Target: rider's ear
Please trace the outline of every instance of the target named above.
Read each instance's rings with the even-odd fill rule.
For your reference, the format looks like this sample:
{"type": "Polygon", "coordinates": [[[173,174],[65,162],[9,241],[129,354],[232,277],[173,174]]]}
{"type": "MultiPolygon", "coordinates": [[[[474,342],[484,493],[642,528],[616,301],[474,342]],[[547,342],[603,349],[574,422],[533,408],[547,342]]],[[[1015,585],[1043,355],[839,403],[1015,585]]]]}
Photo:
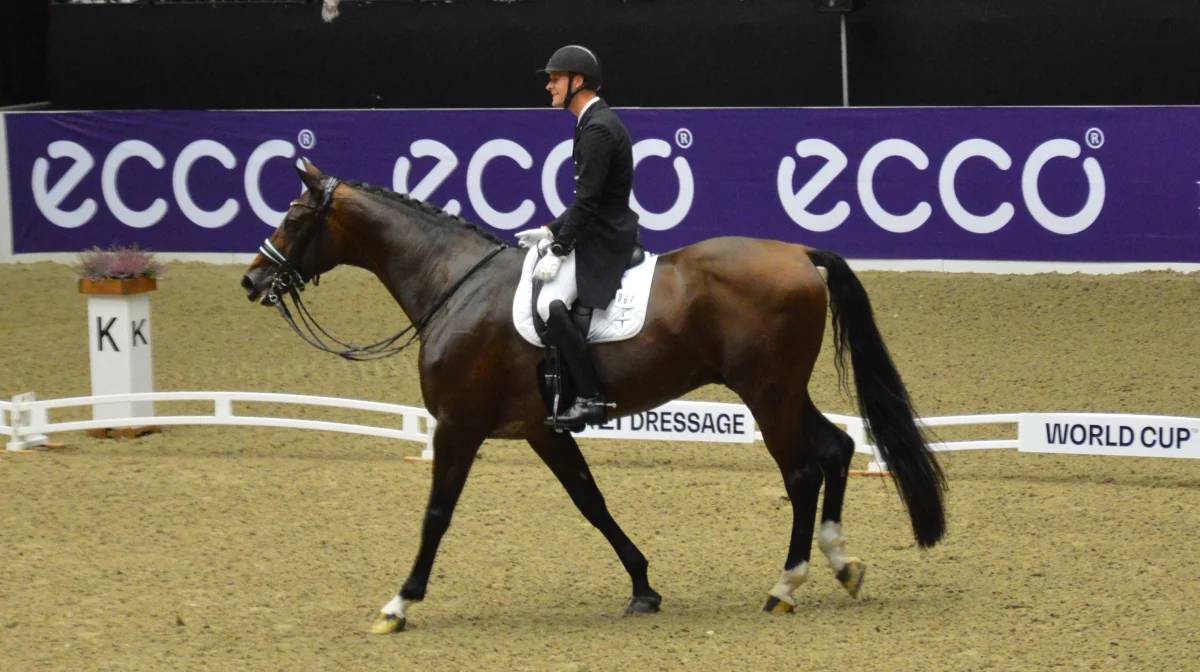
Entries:
{"type": "Polygon", "coordinates": [[[324,176],[319,169],[318,169],[305,158],[301,158],[305,167],[296,166],[296,170],[301,180],[308,190],[315,195],[319,193],[324,176]]]}

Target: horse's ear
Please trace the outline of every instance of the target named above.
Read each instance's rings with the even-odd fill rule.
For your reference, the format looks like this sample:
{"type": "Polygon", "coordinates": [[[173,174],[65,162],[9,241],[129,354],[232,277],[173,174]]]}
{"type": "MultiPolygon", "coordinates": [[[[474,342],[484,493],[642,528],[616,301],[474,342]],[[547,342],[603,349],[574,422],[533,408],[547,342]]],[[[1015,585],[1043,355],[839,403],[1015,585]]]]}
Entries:
{"type": "Polygon", "coordinates": [[[323,172],[319,169],[309,160],[305,157],[302,156],[300,159],[303,165],[304,170],[319,177],[324,177],[323,172]]]}
{"type": "Polygon", "coordinates": [[[324,174],[305,158],[302,157],[303,168],[296,166],[297,172],[301,180],[308,190],[314,194],[319,193],[324,174]]]}

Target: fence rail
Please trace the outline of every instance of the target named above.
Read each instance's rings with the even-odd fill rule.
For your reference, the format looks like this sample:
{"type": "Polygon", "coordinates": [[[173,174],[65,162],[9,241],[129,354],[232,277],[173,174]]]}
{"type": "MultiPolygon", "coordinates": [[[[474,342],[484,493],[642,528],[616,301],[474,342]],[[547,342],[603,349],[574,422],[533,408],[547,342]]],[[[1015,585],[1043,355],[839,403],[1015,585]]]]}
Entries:
{"type": "Polygon", "coordinates": [[[32,393],[15,396],[11,402],[0,402],[0,432],[14,437],[7,445],[7,450],[23,450],[44,444],[49,433],[120,427],[191,425],[235,425],[277,427],[342,432],[413,441],[425,444],[431,456],[434,421],[425,409],[394,404],[342,398],[275,393],[233,392],[154,392],[112,395],[77,397],[38,401],[32,393]],[[114,403],[157,402],[176,402],[180,401],[205,401],[213,403],[213,413],[203,415],[170,415],[60,422],[50,422],[49,410],[114,403]],[[232,407],[235,402],[278,403],[348,409],[391,414],[401,416],[400,428],[273,416],[238,415],[232,407]]]}
{"type": "MultiPolygon", "coordinates": [[[[13,437],[7,445],[8,450],[25,450],[46,444],[49,434],[73,431],[119,427],[200,425],[257,426],[341,432],[424,443],[423,460],[432,458],[432,439],[435,422],[426,409],[395,404],[344,398],[280,393],[184,391],[73,397],[38,401],[33,393],[18,395],[9,402],[0,401],[0,433],[13,437]],[[59,409],[117,403],[156,402],[188,402],[208,402],[213,405],[211,413],[191,415],[167,415],[52,422],[49,413],[59,409]],[[272,403],[335,408],[381,413],[401,417],[400,427],[314,420],[303,418],[237,414],[234,410],[234,403],[272,403]]],[[[849,415],[827,414],[831,422],[844,426],[854,441],[856,452],[870,454],[874,459],[871,469],[886,468],[866,439],[866,430],[861,419],[849,415]]],[[[939,426],[1019,423],[1020,414],[989,415],[946,416],[925,418],[921,422],[930,427],[939,426]]],[[[1019,442],[1015,438],[937,443],[933,449],[940,451],[1016,448],[1019,442]]],[[[738,404],[717,404],[723,406],[744,411],[738,404]]],[[[762,441],[762,432],[754,431],[755,440],[762,441]]]]}
{"type": "MultiPolygon", "coordinates": [[[[79,430],[181,425],[242,425],[343,432],[423,443],[420,460],[432,459],[435,419],[423,408],[355,399],[279,393],[186,391],[137,393],[38,400],[33,392],[15,396],[11,402],[0,401],[0,433],[11,437],[6,449],[14,452],[47,445],[49,434],[79,430]],[[49,412],[65,408],[119,403],[188,401],[212,403],[211,414],[147,416],[52,422],[49,412]],[[234,403],[268,403],[313,406],[381,413],[400,418],[398,425],[349,423],[280,416],[241,415],[234,412],[234,403]]],[[[931,446],[935,452],[1006,449],[1031,452],[1118,456],[1192,458],[1200,459],[1200,417],[1098,413],[1005,413],[926,417],[918,422],[928,428],[952,426],[1015,425],[1017,437],[943,442],[935,441],[931,446]]],[[[649,440],[737,442],[744,443],[763,439],[745,405],[718,402],[675,401],[634,417],[658,417],[658,424],[653,420],[613,432],[589,428],[581,438],[625,438],[649,440]],[[723,434],[668,429],[668,419],[699,415],[735,418],[743,429],[723,434]]],[[[855,443],[855,451],[873,456],[867,471],[886,471],[887,466],[867,439],[868,428],[860,417],[827,413],[828,420],[844,427],[855,443]]]]}

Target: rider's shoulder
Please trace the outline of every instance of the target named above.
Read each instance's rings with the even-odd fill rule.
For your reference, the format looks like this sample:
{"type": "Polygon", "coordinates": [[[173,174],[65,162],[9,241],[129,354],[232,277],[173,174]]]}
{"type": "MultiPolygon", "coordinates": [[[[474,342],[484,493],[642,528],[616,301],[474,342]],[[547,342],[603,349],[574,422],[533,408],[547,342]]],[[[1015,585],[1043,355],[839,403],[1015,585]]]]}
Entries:
{"type": "Polygon", "coordinates": [[[607,106],[603,108],[595,110],[584,123],[581,130],[585,132],[590,131],[596,133],[600,133],[611,136],[618,135],[625,130],[625,125],[615,111],[607,106]]]}
{"type": "Polygon", "coordinates": [[[603,113],[607,111],[596,111],[598,112],[590,117],[582,126],[580,130],[581,136],[590,137],[597,140],[611,140],[616,138],[624,127],[619,120],[615,116],[609,117],[603,113]]]}

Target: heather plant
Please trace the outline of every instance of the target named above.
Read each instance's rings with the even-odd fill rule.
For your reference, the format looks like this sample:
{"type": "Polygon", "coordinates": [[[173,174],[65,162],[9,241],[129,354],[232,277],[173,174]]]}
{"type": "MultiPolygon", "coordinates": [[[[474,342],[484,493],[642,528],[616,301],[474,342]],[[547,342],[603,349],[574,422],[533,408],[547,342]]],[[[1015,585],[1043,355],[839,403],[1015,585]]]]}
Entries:
{"type": "Polygon", "coordinates": [[[95,247],[80,254],[78,263],[73,268],[80,277],[93,280],[108,279],[129,279],[145,277],[158,278],[165,270],[165,265],[158,261],[152,252],[139,248],[136,244],[132,247],[124,247],[112,246],[106,250],[95,247]]]}

